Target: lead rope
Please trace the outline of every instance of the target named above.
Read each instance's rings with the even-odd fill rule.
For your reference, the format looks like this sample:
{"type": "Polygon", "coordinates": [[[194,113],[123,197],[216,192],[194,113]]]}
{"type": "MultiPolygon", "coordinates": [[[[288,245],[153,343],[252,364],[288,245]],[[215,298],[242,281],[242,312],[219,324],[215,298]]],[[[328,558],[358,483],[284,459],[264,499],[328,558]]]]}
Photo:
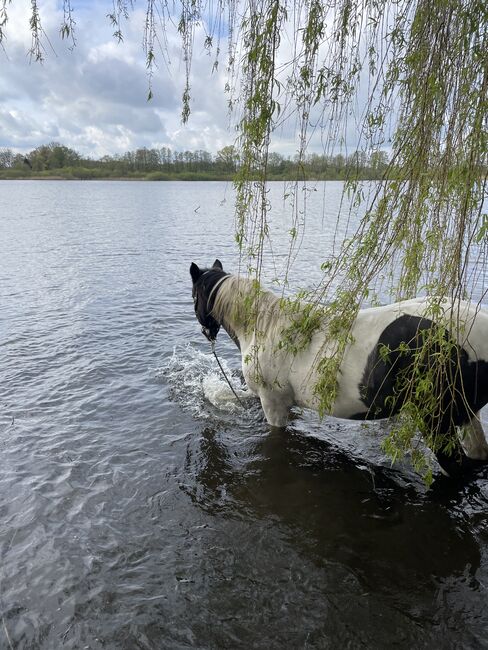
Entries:
{"type": "Polygon", "coordinates": [[[232,392],[241,406],[245,408],[244,404],[237,394],[230,382],[217,356],[215,349],[215,340],[211,341],[210,340],[211,349],[214,356],[222,373],[230,388],[232,392]]]}

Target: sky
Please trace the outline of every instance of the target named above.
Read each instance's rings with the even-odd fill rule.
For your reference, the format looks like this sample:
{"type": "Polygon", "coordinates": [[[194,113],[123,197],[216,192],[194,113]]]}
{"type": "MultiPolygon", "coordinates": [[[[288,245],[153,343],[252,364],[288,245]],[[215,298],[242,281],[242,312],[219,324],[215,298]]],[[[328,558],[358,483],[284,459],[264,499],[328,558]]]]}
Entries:
{"type": "Polygon", "coordinates": [[[82,154],[97,157],[122,153],[142,147],[155,148],[166,146],[174,150],[192,150],[203,149],[213,153],[235,141],[235,133],[229,118],[227,104],[229,97],[224,91],[226,76],[223,70],[212,71],[213,59],[204,50],[202,32],[196,35],[191,80],[192,112],[188,125],[181,124],[181,96],[184,88],[185,66],[177,33],[168,32],[167,50],[170,61],[169,66],[159,53],[152,89],[153,99],[147,102],[148,81],[142,44],[145,13],[136,9],[123,25],[124,41],[119,44],[113,36],[113,29],[106,15],[112,8],[112,2],[105,0],[94,2],[72,0],[76,25],[76,47],[70,51],[70,42],[61,40],[59,33],[62,20],[62,10],[59,3],[49,0],[40,3],[41,21],[46,34],[43,64],[31,60],[28,53],[31,43],[29,28],[30,2],[22,0],[7,5],[8,19],[4,49],[0,51],[0,148],[10,148],[17,152],[27,152],[40,145],[55,141],[74,149],[82,154]]]}
{"type": "MultiPolygon", "coordinates": [[[[30,61],[31,35],[29,29],[31,1],[17,0],[7,5],[8,21],[5,30],[6,38],[0,51],[0,149],[8,148],[25,154],[43,143],[57,142],[76,150],[82,155],[98,158],[144,147],[155,148],[168,147],[175,151],[203,149],[213,154],[236,141],[235,114],[230,117],[228,109],[229,95],[226,91],[226,38],[222,36],[220,64],[217,70],[213,69],[214,57],[204,49],[205,33],[201,27],[196,33],[191,70],[191,114],[188,124],[181,123],[181,100],[185,79],[185,63],[182,56],[181,41],[175,26],[167,31],[166,56],[157,51],[157,65],[152,84],[153,99],[147,102],[148,80],[142,44],[145,18],[144,3],[135,4],[128,21],[123,21],[124,42],[118,43],[107,15],[114,8],[111,0],[71,0],[76,24],[76,48],[59,36],[63,16],[62,3],[55,0],[38,0],[45,38],[44,62],[30,61]]],[[[296,124],[292,118],[276,135],[271,149],[291,157],[298,151],[296,124]]],[[[357,147],[358,125],[351,119],[346,133],[347,147],[351,152],[357,147]]],[[[291,59],[293,36],[283,35],[279,64],[291,59]]],[[[309,151],[322,152],[325,145],[318,131],[310,138],[309,151]]],[[[365,105],[365,96],[358,103],[365,105]]]]}

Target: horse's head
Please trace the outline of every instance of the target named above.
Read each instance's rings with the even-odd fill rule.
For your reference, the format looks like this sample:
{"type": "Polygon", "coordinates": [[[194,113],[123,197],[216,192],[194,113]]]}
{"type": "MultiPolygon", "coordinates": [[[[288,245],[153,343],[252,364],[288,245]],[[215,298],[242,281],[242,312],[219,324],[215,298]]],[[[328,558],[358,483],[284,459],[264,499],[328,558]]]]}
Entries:
{"type": "Polygon", "coordinates": [[[215,298],[218,283],[227,275],[224,271],[220,261],[217,258],[211,268],[201,269],[194,263],[191,264],[190,271],[193,285],[192,291],[195,313],[198,320],[202,327],[202,332],[209,341],[215,341],[221,325],[212,317],[212,310],[215,298]]]}

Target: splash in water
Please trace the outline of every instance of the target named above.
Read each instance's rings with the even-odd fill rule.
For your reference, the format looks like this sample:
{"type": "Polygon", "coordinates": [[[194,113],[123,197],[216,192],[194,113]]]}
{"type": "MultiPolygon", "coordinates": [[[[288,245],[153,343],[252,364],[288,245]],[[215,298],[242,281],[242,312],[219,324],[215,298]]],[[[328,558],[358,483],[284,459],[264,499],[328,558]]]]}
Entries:
{"type": "Polygon", "coordinates": [[[208,411],[208,403],[220,411],[228,413],[242,413],[253,397],[245,386],[239,372],[231,368],[225,359],[220,359],[222,366],[232,385],[239,399],[234,394],[223,376],[213,355],[204,353],[189,344],[183,346],[176,346],[173,351],[173,355],[166,360],[156,371],[156,376],[165,378],[169,384],[172,396],[176,401],[180,402],[196,416],[202,418],[208,417],[215,414],[208,411]]]}

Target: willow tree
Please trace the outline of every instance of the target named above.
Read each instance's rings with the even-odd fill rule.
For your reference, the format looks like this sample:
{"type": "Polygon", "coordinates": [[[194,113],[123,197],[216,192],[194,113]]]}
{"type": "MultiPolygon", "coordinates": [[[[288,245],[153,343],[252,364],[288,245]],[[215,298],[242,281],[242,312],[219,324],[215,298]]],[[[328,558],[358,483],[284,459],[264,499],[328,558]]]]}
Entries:
{"type": "MultiPolygon", "coordinates": [[[[473,263],[485,263],[488,221],[483,211],[487,174],[488,45],[488,5],[486,0],[327,0],[180,0],[171,5],[164,0],[146,0],[143,44],[149,79],[149,95],[166,30],[177,24],[186,70],[186,79],[182,99],[182,120],[190,117],[192,53],[196,30],[205,30],[205,47],[215,52],[214,67],[224,58],[227,66],[229,100],[235,118],[240,165],[236,177],[236,239],[246,268],[256,279],[256,304],[265,251],[269,244],[267,176],[269,155],[275,131],[288,121],[295,129],[298,166],[305,160],[311,133],[320,130],[325,147],[332,152],[341,147],[345,125],[352,120],[357,124],[356,138],[365,152],[373,153],[390,137],[391,146],[390,164],[364,209],[359,226],[335,255],[323,260],[323,281],[307,298],[313,307],[291,333],[284,333],[285,341],[293,340],[292,347],[306,343],[318,323],[314,309],[326,314],[336,352],[321,365],[316,391],[322,414],[328,412],[335,398],[337,370],[350,337],[350,329],[360,305],[374,301],[375,280],[380,274],[388,279],[391,297],[402,300],[424,292],[429,296],[426,314],[440,320],[444,298],[456,301],[473,295],[473,263]],[[366,89],[366,101],[357,101],[358,94],[366,89]]],[[[394,459],[411,450],[415,467],[428,474],[428,462],[417,446],[415,435],[435,408],[435,389],[451,351],[441,341],[426,341],[424,346],[438,345],[438,364],[429,370],[429,378],[412,389],[383,447],[394,459]]],[[[114,0],[109,15],[117,40],[123,39],[123,25],[133,8],[133,0],[114,0]]],[[[31,0],[32,57],[42,59],[42,17],[36,0],[31,0]]],[[[73,12],[70,0],[64,0],[61,36],[75,40],[73,12]]],[[[352,173],[345,187],[356,205],[364,201],[363,189],[352,173]]],[[[0,2],[0,44],[6,33],[8,2],[0,2]]],[[[291,228],[290,258],[300,239],[301,218],[291,228]]],[[[434,450],[450,448],[452,439],[428,440],[434,450]]],[[[419,351],[418,368],[426,368],[419,351]]]]}

